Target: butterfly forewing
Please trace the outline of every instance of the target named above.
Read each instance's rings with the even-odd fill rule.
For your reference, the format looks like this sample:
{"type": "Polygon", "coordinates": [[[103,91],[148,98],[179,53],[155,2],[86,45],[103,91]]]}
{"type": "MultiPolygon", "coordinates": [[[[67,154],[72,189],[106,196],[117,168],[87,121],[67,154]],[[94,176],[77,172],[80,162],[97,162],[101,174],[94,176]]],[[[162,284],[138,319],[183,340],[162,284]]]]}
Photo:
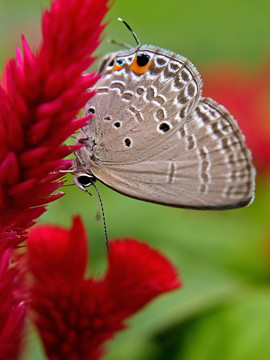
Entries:
{"type": "Polygon", "coordinates": [[[89,102],[85,108],[85,115],[89,111],[95,112],[94,116],[89,125],[84,130],[86,135],[90,138],[94,138],[96,146],[95,156],[97,160],[107,163],[111,162],[118,163],[136,160],[154,147],[155,148],[180,127],[190,113],[194,111],[201,95],[201,81],[199,73],[193,65],[185,58],[167,51],[147,46],[125,52],[116,53],[113,59],[108,60],[109,64],[102,66],[103,72],[102,76],[94,88],[97,93],[89,102]]]}

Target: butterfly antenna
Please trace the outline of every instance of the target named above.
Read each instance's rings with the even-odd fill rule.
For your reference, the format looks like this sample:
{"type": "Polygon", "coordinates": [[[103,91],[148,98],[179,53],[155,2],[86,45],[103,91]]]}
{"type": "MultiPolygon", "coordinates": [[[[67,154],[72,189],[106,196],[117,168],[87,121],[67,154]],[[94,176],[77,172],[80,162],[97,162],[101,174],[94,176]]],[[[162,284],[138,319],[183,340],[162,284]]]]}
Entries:
{"type": "Polygon", "coordinates": [[[108,39],[108,41],[110,44],[117,45],[119,47],[126,49],[130,49],[133,47],[128,44],[119,42],[113,39],[108,39]]]}
{"type": "Polygon", "coordinates": [[[96,206],[96,216],[95,217],[97,222],[101,221],[100,220],[100,213],[99,204],[99,200],[97,197],[96,206]]]}
{"type": "Polygon", "coordinates": [[[136,42],[138,47],[140,46],[140,43],[138,38],[136,34],[131,28],[128,23],[121,18],[122,17],[118,17],[118,20],[124,23],[124,24],[127,28],[132,34],[136,42]]]}
{"type": "Polygon", "coordinates": [[[105,237],[105,242],[108,255],[110,252],[110,247],[108,237],[106,223],[104,210],[103,205],[100,194],[97,187],[95,183],[93,182],[92,184],[96,190],[99,201],[102,214],[103,222],[105,237]]]}
{"type": "Polygon", "coordinates": [[[73,186],[76,184],[72,183],[70,184],[63,184],[62,187],[66,187],[73,186]]]}

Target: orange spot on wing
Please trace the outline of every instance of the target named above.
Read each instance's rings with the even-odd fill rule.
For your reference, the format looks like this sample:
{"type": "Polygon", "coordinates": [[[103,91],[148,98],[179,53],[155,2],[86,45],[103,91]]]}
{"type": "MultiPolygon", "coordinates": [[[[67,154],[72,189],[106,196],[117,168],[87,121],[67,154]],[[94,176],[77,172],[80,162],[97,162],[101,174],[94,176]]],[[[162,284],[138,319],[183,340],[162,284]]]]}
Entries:
{"type": "Polygon", "coordinates": [[[106,73],[112,73],[112,72],[121,70],[124,66],[124,64],[120,65],[114,64],[114,66],[106,71],[106,73]]]}
{"type": "Polygon", "coordinates": [[[130,70],[131,70],[138,75],[140,75],[144,73],[149,67],[151,64],[153,60],[152,58],[145,66],[139,66],[137,63],[137,55],[133,61],[130,66],[130,70]]]}
{"type": "Polygon", "coordinates": [[[121,70],[124,66],[124,64],[120,65],[115,64],[113,68],[114,72],[115,71],[121,70]]]}

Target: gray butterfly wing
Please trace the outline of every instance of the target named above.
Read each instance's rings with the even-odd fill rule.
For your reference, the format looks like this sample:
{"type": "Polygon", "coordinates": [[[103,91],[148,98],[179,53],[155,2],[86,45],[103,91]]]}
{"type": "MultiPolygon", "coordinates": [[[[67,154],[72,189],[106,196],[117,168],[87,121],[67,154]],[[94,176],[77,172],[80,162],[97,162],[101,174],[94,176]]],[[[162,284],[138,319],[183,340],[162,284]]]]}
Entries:
{"type": "Polygon", "coordinates": [[[162,148],[142,161],[111,164],[106,162],[92,161],[91,168],[92,173],[102,182],[113,189],[128,196],[148,201],[177,207],[201,209],[216,209],[237,208],[248,204],[253,200],[255,171],[252,164],[250,151],[246,147],[243,137],[235,121],[225,108],[209,98],[201,98],[195,110],[188,117],[185,122],[175,134],[162,144],[162,148]]]}
{"type": "Polygon", "coordinates": [[[174,132],[179,128],[186,118],[195,108],[201,96],[201,89],[202,85],[200,75],[192,63],[185,58],[169,51],[149,46],[142,46],[138,49],[132,49],[128,51],[115,53],[109,60],[101,65],[102,76],[95,86],[96,94],[87,104],[84,113],[93,112],[94,116],[83,130],[86,136],[96,144],[95,156],[100,161],[116,163],[123,163],[144,157],[147,150],[148,154],[174,132]],[[142,62],[144,56],[149,57],[148,63],[144,66],[139,66],[139,57],[142,62]]]}

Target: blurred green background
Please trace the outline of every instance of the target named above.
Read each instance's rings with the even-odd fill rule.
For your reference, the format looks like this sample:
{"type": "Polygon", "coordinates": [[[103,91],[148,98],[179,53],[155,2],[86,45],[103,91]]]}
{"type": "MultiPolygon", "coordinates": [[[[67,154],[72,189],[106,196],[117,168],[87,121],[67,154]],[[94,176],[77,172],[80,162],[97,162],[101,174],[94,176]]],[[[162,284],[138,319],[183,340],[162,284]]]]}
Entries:
{"type": "MultiPolygon", "coordinates": [[[[270,198],[269,173],[263,172],[258,174],[255,204],[247,208],[220,212],[197,212],[159,206],[127,198],[98,183],[105,209],[107,226],[110,238],[133,237],[147,242],[164,253],[178,268],[184,284],[182,289],[160,297],[128,321],[129,329],[119,332],[108,345],[106,360],[161,360],[166,359],[179,360],[270,360],[270,213],[269,208],[270,198]]],[[[189,58],[200,70],[228,61],[252,69],[260,66],[269,56],[270,21],[270,2],[266,0],[253,1],[249,0],[192,1],[117,0],[109,14],[110,23],[106,29],[106,36],[122,42],[134,43],[131,35],[117,19],[120,15],[133,27],[142,43],[151,43],[180,53],[189,58]]],[[[91,265],[89,272],[98,276],[104,271],[106,259],[103,226],[95,221],[96,195],[91,198],[72,185],[63,189],[67,193],[63,198],[48,206],[48,211],[39,221],[70,226],[72,215],[81,214],[88,231],[90,242],[91,265]]],[[[42,7],[47,6],[50,1],[32,0],[0,0],[0,66],[2,70],[5,60],[15,55],[15,46],[20,44],[20,35],[24,33],[32,48],[36,49],[40,41],[40,16],[42,7]]],[[[45,358],[36,335],[33,331],[29,336],[29,344],[25,359],[36,360],[45,358]]],[[[100,56],[117,48],[105,40],[97,52],[100,56]]]]}

